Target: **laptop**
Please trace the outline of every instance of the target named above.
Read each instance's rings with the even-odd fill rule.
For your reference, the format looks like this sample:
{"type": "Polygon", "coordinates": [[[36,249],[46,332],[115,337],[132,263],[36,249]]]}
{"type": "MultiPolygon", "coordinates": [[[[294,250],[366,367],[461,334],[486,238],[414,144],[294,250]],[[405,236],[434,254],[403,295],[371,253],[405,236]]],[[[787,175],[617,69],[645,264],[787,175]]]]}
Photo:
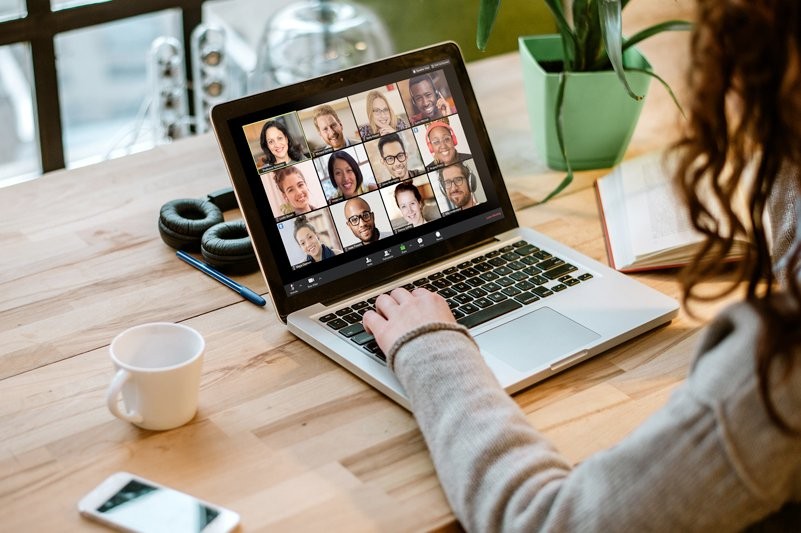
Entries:
{"type": "Polygon", "coordinates": [[[510,394],[561,371],[670,320],[678,314],[678,302],[530,228],[519,226],[457,44],[444,43],[214,106],[211,111],[212,124],[276,312],[291,332],[407,409],[410,403],[371,335],[361,326],[361,317],[378,295],[400,286],[433,290],[445,297],[458,321],[470,328],[490,369],[510,394]]]}

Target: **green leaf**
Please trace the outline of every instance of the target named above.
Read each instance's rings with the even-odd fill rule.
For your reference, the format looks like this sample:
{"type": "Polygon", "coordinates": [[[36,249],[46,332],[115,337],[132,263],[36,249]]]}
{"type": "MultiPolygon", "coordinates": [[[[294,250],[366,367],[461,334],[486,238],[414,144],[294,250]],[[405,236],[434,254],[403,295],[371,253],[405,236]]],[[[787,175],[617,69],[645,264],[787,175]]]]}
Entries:
{"type": "Polygon", "coordinates": [[[568,173],[554,190],[550,192],[547,196],[538,202],[536,204],[544,204],[552,198],[561,192],[572,182],[574,177],[572,171],[573,170],[568,169],[568,173]]]}
{"type": "Polygon", "coordinates": [[[566,164],[567,170],[567,174],[554,190],[547,194],[545,198],[540,201],[539,204],[545,203],[565,189],[573,180],[574,175],[572,169],[564,140],[563,125],[563,112],[564,96],[568,74],[562,71],[559,75],[557,92],[555,104],[556,120],[556,128],[557,138],[561,154],[566,164]]]}
{"type": "Polygon", "coordinates": [[[592,55],[593,41],[599,38],[597,27],[597,15],[593,21],[592,13],[598,11],[594,4],[595,0],[574,0],[572,3],[572,8],[573,30],[575,34],[577,44],[575,61],[571,68],[565,70],[585,71],[592,60],[592,55]]]}
{"type": "Polygon", "coordinates": [[[661,77],[652,71],[644,69],[636,68],[632,68],[628,71],[635,72],[640,72],[648,75],[658,80],[668,92],[674,103],[681,113],[682,117],[686,119],[686,116],[683,109],[674,93],[667,82],[661,77]]]}
{"type": "Polygon", "coordinates": [[[552,13],[556,21],[558,30],[561,34],[568,33],[572,33],[570,26],[565,16],[561,1],[562,0],[545,0],[545,3],[552,13]]]}
{"type": "Polygon", "coordinates": [[[576,56],[576,52],[579,48],[579,44],[576,35],[573,31],[565,16],[561,0],[545,0],[545,3],[552,13],[556,22],[558,30],[562,38],[562,42],[564,53],[564,62],[566,70],[572,70],[576,56]]]}
{"type": "Polygon", "coordinates": [[[623,51],[634,45],[654,35],[667,31],[688,31],[692,29],[692,25],[690,22],[678,20],[671,20],[651,26],[640,31],[626,40],[626,41],[623,45],[623,51]]]}
{"type": "Polygon", "coordinates": [[[622,31],[621,0],[600,0],[598,5],[601,22],[601,27],[607,54],[614,70],[630,96],[636,100],[641,100],[643,96],[635,94],[627,81],[623,64],[622,45],[622,31]]]}
{"type": "Polygon", "coordinates": [[[483,51],[486,49],[487,43],[491,32],[497,17],[498,12],[500,5],[500,0],[481,0],[480,2],[477,29],[476,43],[478,48],[483,51]]]}

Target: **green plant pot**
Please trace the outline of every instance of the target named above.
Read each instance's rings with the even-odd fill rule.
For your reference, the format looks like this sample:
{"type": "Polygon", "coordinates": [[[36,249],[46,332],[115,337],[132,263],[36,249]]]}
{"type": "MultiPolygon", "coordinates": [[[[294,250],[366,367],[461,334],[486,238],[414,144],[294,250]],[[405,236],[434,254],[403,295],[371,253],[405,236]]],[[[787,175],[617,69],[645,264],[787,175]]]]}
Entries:
{"type": "MultiPolygon", "coordinates": [[[[614,70],[594,72],[571,72],[567,74],[563,104],[563,130],[566,153],[574,170],[581,170],[612,167],[621,161],[635,128],[644,100],[631,99],[614,70]]],[[[566,164],[561,152],[556,131],[556,103],[560,74],[545,72],[539,61],[563,61],[563,51],[560,35],[538,35],[518,38],[528,110],[535,146],[550,168],[565,170],[566,164]]],[[[652,76],[640,72],[627,72],[626,77],[635,94],[645,96],[652,76]]],[[[638,50],[633,46],[624,53],[624,67],[651,70],[651,66],[638,50]]]]}

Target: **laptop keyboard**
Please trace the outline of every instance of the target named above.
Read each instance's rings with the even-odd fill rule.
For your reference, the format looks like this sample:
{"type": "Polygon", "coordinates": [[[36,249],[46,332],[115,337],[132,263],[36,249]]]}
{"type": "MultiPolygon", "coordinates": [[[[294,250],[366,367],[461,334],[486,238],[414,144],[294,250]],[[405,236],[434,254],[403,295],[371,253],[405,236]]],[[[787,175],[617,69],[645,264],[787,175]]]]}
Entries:
{"type": "MultiPolygon", "coordinates": [[[[514,243],[486,253],[459,264],[428,275],[403,286],[410,291],[418,287],[422,287],[445,297],[458,323],[471,328],[567,289],[591,278],[592,273],[579,271],[577,267],[521,239],[514,243]]],[[[363,314],[374,306],[377,295],[320,317],[320,321],[382,361],[386,360],[372,335],[366,332],[361,323],[363,314]]]]}

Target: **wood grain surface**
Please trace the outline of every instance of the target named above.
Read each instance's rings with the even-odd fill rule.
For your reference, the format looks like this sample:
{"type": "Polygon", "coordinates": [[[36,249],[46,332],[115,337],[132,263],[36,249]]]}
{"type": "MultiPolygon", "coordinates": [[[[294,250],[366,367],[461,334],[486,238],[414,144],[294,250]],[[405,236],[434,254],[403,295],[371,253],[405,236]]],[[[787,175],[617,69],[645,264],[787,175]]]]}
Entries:
{"type": "MultiPolygon", "coordinates": [[[[229,184],[215,141],[208,135],[180,141],[140,154],[76,170],[56,172],[30,182],[0,190],[3,217],[0,221],[0,486],[0,503],[6,512],[0,529],[8,531],[88,531],[99,527],[78,517],[76,502],[107,475],[126,469],[239,512],[245,531],[408,531],[457,529],[413,416],[287,332],[269,305],[262,309],[181,262],[159,238],[156,224],[159,207],[169,199],[200,196],[229,184]],[[201,331],[207,342],[198,416],[184,427],[166,432],[147,432],[114,418],[105,407],[105,392],[113,373],[107,350],[112,337],[127,327],[149,321],[183,322],[201,331]]],[[[574,463],[620,440],[665,402],[672,390],[684,379],[702,323],[682,314],[670,323],[514,396],[526,415],[574,463]]],[[[522,225],[532,226],[598,260],[607,262],[592,184],[604,171],[582,172],[566,192],[545,205],[534,205],[563,175],[545,168],[533,149],[523,95],[519,57],[513,53],[473,63],[469,68],[487,126],[522,225]]],[[[680,116],[666,92],[653,83],[627,158],[668,145],[680,125],[680,116]]],[[[659,73],[680,93],[687,35],[663,36],[641,45],[659,73]]],[[[675,271],[641,274],[635,278],[673,297],[680,296],[675,271]]],[[[235,278],[263,295],[267,289],[259,273],[235,278]]],[[[661,14],[634,11],[627,24],[636,27],[661,14]]],[[[687,1],[673,6],[686,15],[687,1]]]]}

